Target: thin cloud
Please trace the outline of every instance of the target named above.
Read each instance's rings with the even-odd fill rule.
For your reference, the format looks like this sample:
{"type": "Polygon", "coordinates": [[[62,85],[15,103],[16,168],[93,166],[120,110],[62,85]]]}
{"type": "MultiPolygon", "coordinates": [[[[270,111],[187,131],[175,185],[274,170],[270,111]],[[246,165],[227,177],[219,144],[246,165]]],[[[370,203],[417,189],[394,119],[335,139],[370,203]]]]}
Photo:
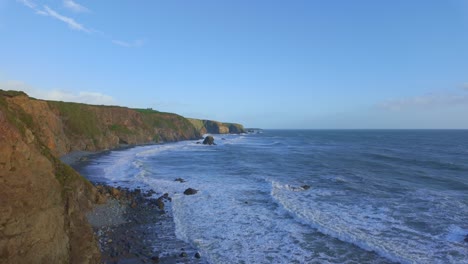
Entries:
{"type": "Polygon", "coordinates": [[[46,12],[42,12],[39,14],[47,15],[59,20],[65,23],[71,28],[75,30],[82,31],[88,33],[89,33],[92,31],[81,24],[77,22],[73,19],[69,17],[64,16],[58,13],[47,6],[44,6],[44,11],[46,12]]]}
{"type": "Polygon", "coordinates": [[[144,45],[144,41],[142,40],[136,40],[132,42],[129,42],[117,40],[112,40],[112,43],[119,46],[129,48],[135,48],[142,47],[144,45]]]}
{"type": "MultiPolygon", "coordinates": [[[[145,41],[140,39],[135,41],[131,42],[124,41],[110,38],[109,36],[104,33],[97,30],[91,29],[78,22],[74,19],[63,15],[46,5],[43,6],[43,8],[37,7],[36,3],[32,0],[16,0],[16,1],[33,10],[38,15],[50,17],[62,22],[68,25],[71,29],[87,33],[97,33],[97,35],[110,41],[115,45],[127,48],[137,48],[142,47],[145,43],[145,41]]],[[[69,9],[76,12],[89,12],[89,9],[79,4],[72,0],[63,0],[64,6],[69,9]]]]}
{"type": "Polygon", "coordinates": [[[450,92],[452,93],[436,93],[404,98],[395,99],[391,99],[378,104],[378,107],[385,110],[396,111],[401,111],[411,109],[426,109],[441,108],[457,106],[463,105],[468,107],[468,94],[462,93],[450,92]]]}
{"type": "Polygon", "coordinates": [[[89,12],[89,9],[71,0],[63,0],[63,5],[68,9],[72,11],[80,13],[85,12],[89,12]]]}
{"type": "Polygon", "coordinates": [[[28,0],[17,0],[17,2],[21,3],[26,6],[32,9],[35,9],[36,8],[36,4],[32,1],[28,0]]]}
{"type": "Polygon", "coordinates": [[[57,89],[46,90],[44,89],[39,89],[20,81],[8,81],[0,83],[0,89],[7,90],[11,90],[22,91],[26,93],[30,96],[35,98],[47,100],[74,102],[90,104],[101,105],[115,105],[116,101],[113,97],[108,95],[96,92],[85,91],[81,91],[75,92],[57,89]]]}

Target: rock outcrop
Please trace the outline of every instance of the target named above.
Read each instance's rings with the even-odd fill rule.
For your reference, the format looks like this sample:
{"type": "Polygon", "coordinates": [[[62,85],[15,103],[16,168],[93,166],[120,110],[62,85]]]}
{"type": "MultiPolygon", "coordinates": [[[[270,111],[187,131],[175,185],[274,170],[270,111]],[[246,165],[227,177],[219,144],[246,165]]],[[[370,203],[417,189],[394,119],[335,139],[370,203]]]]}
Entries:
{"type": "Polygon", "coordinates": [[[214,137],[212,136],[206,136],[203,142],[204,145],[216,145],[214,141],[214,137]]]}
{"type": "Polygon", "coordinates": [[[198,190],[191,188],[189,188],[184,191],[184,195],[193,195],[197,193],[198,191],[198,190]]]}

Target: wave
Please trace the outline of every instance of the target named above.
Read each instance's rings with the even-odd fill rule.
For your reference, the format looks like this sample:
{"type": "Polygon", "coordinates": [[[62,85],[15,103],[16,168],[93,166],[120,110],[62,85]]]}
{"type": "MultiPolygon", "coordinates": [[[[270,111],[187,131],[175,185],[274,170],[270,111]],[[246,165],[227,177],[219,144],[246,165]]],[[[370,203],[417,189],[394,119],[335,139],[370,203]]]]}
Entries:
{"type": "MultiPolygon", "coordinates": [[[[443,243],[447,240],[441,242],[438,236],[422,232],[408,226],[401,220],[393,217],[394,210],[383,205],[379,207],[374,206],[370,203],[357,203],[353,205],[345,205],[339,202],[335,202],[327,197],[322,197],[324,190],[318,190],[313,187],[307,192],[291,192],[287,185],[272,181],[271,195],[275,201],[296,218],[325,234],[367,250],[376,252],[380,255],[390,260],[402,263],[461,263],[468,258],[468,254],[464,249],[464,245],[457,243],[443,243]],[[456,254],[450,256],[446,254],[451,251],[456,251],[456,254]]],[[[455,233],[459,235],[462,231],[456,229],[455,233]]]]}
{"type": "Polygon", "coordinates": [[[396,156],[379,153],[369,153],[365,154],[372,159],[378,161],[387,161],[392,163],[409,165],[414,166],[419,166],[425,168],[429,168],[441,170],[466,171],[468,170],[464,165],[457,164],[450,162],[439,161],[433,160],[425,160],[410,158],[405,158],[401,156],[396,156]]]}

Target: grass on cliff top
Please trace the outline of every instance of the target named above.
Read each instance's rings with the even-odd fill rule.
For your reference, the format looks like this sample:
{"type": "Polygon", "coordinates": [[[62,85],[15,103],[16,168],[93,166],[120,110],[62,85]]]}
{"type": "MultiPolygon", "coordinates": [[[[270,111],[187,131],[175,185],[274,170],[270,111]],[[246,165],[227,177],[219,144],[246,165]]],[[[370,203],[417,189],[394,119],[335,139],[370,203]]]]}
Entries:
{"type": "Polygon", "coordinates": [[[67,102],[52,101],[48,101],[48,104],[53,108],[57,109],[63,121],[66,126],[66,130],[72,134],[78,135],[82,135],[86,136],[90,138],[94,138],[101,134],[100,130],[98,126],[98,119],[93,111],[89,110],[88,106],[84,104],[67,102]]]}
{"type": "Polygon", "coordinates": [[[0,88],[0,94],[1,96],[12,97],[23,95],[23,96],[27,96],[27,94],[21,91],[7,90],[9,91],[1,90],[0,88]]]}
{"type": "Polygon", "coordinates": [[[151,108],[144,109],[142,108],[134,108],[133,110],[137,111],[137,112],[146,114],[149,113],[160,113],[159,111],[151,109],[151,108]]]}
{"type": "MultiPolygon", "coordinates": [[[[27,114],[23,109],[16,105],[10,105],[5,97],[4,91],[0,89],[0,110],[4,111],[5,114],[8,121],[16,127],[24,137],[27,129],[34,130],[34,121],[31,115],[27,114]]],[[[9,92],[14,92],[15,96],[20,95],[22,92],[18,94],[14,91],[6,91],[9,92]]],[[[6,97],[13,97],[7,95],[6,97]]]]}

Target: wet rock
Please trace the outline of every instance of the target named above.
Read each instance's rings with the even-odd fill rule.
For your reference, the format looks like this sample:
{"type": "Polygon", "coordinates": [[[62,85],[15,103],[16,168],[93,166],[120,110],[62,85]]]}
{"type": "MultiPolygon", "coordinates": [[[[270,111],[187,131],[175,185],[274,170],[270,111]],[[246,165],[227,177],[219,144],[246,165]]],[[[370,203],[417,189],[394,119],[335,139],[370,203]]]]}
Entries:
{"type": "Polygon", "coordinates": [[[182,178],[178,178],[174,180],[177,181],[181,183],[187,182],[182,178]]]}
{"type": "Polygon", "coordinates": [[[152,256],[151,259],[152,262],[155,263],[159,263],[159,256],[152,256]]]}
{"type": "Polygon", "coordinates": [[[144,197],[149,197],[155,194],[156,192],[154,190],[150,190],[144,194],[144,197]]]}
{"type": "Polygon", "coordinates": [[[311,188],[311,186],[307,185],[303,185],[300,187],[304,190],[307,190],[311,188]]]}
{"type": "Polygon", "coordinates": [[[184,258],[188,256],[186,252],[183,252],[178,256],[183,257],[184,257],[184,258]]]}
{"type": "Polygon", "coordinates": [[[134,201],[133,201],[130,206],[130,207],[134,209],[135,208],[137,207],[137,203],[134,201]]]}
{"type": "Polygon", "coordinates": [[[159,197],[156,201],[156,204],[160,210],[164,210],[165,205],[163,201],[163,196],[159,197]]]}
{"type": "Polygon", "coordinates": [[[205,137],[205,138],[203,142],[204,145],[217,145],[214,142],[214,137],[212,136],[209,136],[205,137]]]}
{"type": "Polygon", "coordinates": [[[200,259],[201,258],[201,254],[198,252],[196,252],[194,256],[195,258],[200,259]]]}
{"type": "Polygon", "coordinates": [[[119,190],[115,188],[111,188],[111,194],[114,198],[118,199],[119,198],[121,193],[120,190],[119,190]]]}
{"type": "Polygon", "coordinates": [[[197,193],[198,191],[198,190],[191,188],[189,188],[185,190],[184,193],[186,195],[193,195],[197,193]]]}

